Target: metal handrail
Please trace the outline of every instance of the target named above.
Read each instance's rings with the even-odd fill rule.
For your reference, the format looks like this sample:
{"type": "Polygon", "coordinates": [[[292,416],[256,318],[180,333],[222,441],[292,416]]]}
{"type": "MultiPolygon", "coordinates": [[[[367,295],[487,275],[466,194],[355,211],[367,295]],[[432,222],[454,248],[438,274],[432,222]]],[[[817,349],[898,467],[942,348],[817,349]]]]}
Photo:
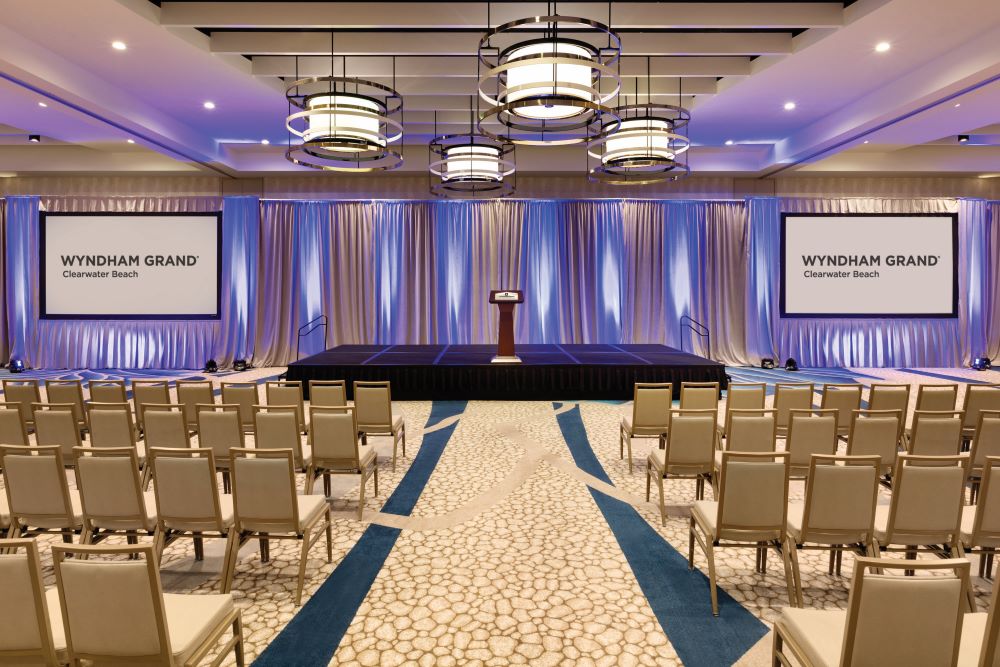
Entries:
{"type": "Polygon", "coordinates": [[[681,346],[681,350],[684,351],[684,328],[690,329],[696,335],[702,338],[706,339],[707,356],[710,360],[712,358],[711,339],[710,329],[707,326],[687,315],[682,315],[679,322],[681,346]]]}
{"type": "Polygon", "coordinates": [[[322,314],[298,328],[296,346],[296,359],[300,359],[300,347],[301,339],[321,327],[324,329],[324,347],[326,343],[328,332],[328,317],[324,314],[322,314]]]}

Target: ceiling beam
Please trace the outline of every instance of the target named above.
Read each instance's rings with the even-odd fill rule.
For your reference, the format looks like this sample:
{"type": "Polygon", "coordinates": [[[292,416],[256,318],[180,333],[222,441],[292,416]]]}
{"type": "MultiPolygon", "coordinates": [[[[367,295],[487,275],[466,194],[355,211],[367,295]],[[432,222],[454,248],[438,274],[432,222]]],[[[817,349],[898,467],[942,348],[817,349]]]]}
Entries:
{"type": "MultiPolygon", "coordinates": [[[[625,35],[622,46],[628,55],[721,56],[739,56],[792,53],[792,37],[790,33],[639,33],[625,35]]],[[[480,36],[474,33],[372,33],[354,32],[336,34],[334,46],[338,55],[404,56],[469,55],[476,53],[480,36]]],[[[285,55],[316,56],[330,53],[330,34],[322,32],[236,32],[213,32],[211,36],[211,50],[216,53],[233,53],[249,55],[285,55]]]]}
{"type": "MultiPolygon", "coordinates": [[[[417,28],[487,28],[487,8],[484,2],[407,3],[403,2],[162,2],[160,22],[165,26],[213,28],[294,28],[417,28]]],[[[712,2],[657,3],[618,2],[611,7],[611,24],[616,28],[783,28],[839,27],[843,24],[843,3],[712,2]]],[[[491,26],[529,16],[544,14],[547,3],[540,2],[492,3],[489,16],[491,26]]],[[[576,16],[607,22],[609,3],[605,2],[559,3],[559,12],[565,16],[576,16]]]]}

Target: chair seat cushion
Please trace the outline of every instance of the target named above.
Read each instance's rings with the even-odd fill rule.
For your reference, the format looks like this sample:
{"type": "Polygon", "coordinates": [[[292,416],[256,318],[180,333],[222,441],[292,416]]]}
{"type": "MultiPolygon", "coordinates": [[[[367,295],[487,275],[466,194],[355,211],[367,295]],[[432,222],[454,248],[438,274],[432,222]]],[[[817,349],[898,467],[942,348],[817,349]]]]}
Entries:
{"type": "Polygon", "coordinates": [[[977,508],[984,507],[981,505],[975,505],[971,506],[963,506],[962,510],[961,531],[961,538],[962,544],[968,547],[1000,547],[1000,539],[981,538],[973,545],[972,535],[974,528],[977,508]]]}
{"type": "Polygon", "coordinates": [[[812,667],[837,667],[841,661],[842,647],[847,617],[846,610],[821,610],[786,607],[782,610],[782,614],[778,622],[786,638],[800,648],[812,667]]]}
{"type": "Polygon", "coordinates": [[[796,543],[801,543],[802,528],[804,516],[804,504],[800,503],[789,503],[786,518],[786,529],[788,533],[796,543]]]}
{"type": "Polygon", "coordinates": [[[325,496],[321,495],[298,495],[296,498],[298,504],[299,522],[299,532],[304,531],[316,521],[329,507],[325,496]]]}
{"type": "Polygon", "coordinates": [[[67,648],[67,644],[65,634],[58,590],[55,586],[45,590],[45,600],[49,616],[54,650],[59,654],[64,653],[67,648]]]}
{"type": "Polygon", "coordinates": [[[715,540],[717,533],[717,528],[718,502],[714,501],[696,500],[692,507],[692,515],[696,521],[705,531],[710,539],[715,540]]]}
{"type": "Polygon", "coordinates": [[[890,544],[922,546],[942,543],[950,540],[948,536],[938,535],[911,535],[899,532],[898,530],[894,531],[891,543],[888,537],[888,524],[890,513],[890,505],[878,505],[875,512],[874,527],[875,538],[882,547],[890,544]]]}
{"type": "Polygon", "coordinates": [[[0,495],[0,528],[7,529],[10,524],[10,515],[6,493],[0,495]]]}
{"type": "MultiPolygon", "coordinates": [[[[190,522],[164,521],[166,527],[172,530],[187,531],[198,531],[215,530],[216,525],[214,519],[202,522],[190,522]]],[[[228,494],[221,494],[219,497],[219,506],[222,523],[225,528],[231,527],[234,522],[234,508],[232,495],[228,494]]]]}
{"type": "Polygon", "coordinates": [[[666,452],[664,449],[654,448],[649,454],[647,462],[651,469],[658,471],[663,475],[665,471],[667,474],[679,476],[693,476],[711,472],[711,465],[692,463],[672,463],[668,466],[666,462],[666,452]]]}
{"type": "Polygon", "coordinates": [[[177,662],[183,663],[207,640],[210,635],[235,609],[232,596],[228,594],[163,594],[166,621],[172,652],[177,662]]]}
{"type": "MultiPolygon", "coordinates": [[[[82,507],[79,491],[70,488],[69,495],[73,516],[73,528],[81,527],[83,518],[82,507]]],[[[60,518],[56,517],[54,518],[36,518],[29,520],[28,524],[34,527],[50,529],[59,528],[68,528],[60,518]]]]}
{"type": "Polygon", "coordinates": [[[156,526],[158,515],[156,503],[155,493],[146,491],[143,495],[143,500],[147,517],[147,525],[144,526],[133,520],[108,520],[101,518],[92,518],[91,522],[95,528],[115,529],[122,530],[128,529],[141,530],[153,530],[156,526]]]}
{"type": "Polygon", "coordinates": [[[957,667],[979,667],[980,654],[987,627],[989,613],[981,612],[964,614],[963,620],[957,667]]]}

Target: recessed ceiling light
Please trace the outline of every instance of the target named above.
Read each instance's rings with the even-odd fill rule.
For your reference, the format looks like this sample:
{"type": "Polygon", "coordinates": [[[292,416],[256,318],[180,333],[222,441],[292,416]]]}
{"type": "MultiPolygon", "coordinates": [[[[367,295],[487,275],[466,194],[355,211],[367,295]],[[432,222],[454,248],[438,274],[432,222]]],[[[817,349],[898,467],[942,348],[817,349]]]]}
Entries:
{"type": "Polygon", "coordinates": [[[730,139],[725,141],[725,145],[730,146],[734,144],[734,141],[730,139]]]}
{"type": "Polygon", "coordinates": [[[959,108],[961,105],[961,103],[958,103],[954,104],[955,109],[956,108],[959,108]]]}
{"type": "Polygon", "coordinates": [[[261,142],[262,145],[269,145],[270,143],[271,142],[267,139],[262,139],[261,142]]]}
{"type": "Polygon", "coordinates": [[[127,143],[131,144],[135,144],[135,140],[130,138],[128,140],[127,138],[127,143]]]}
{"type": "Polygon", "coordinates": [[[39,101],[38,104],[39,107],[46,108],[48,107],[47,103],[43,102],[44,101],[39,101]]]}
{"type": "Polygon", "coordinates": [[[888,41],[883,41],[876,44],[875,49],[876,52],[883,53],[888,51],[891,49],[891,45],[888,41]]]}
{"type": "Polygon", "coordinates": [[[959,135],[958,134],[957,139],[959,143],[968,143],[970,139],[969,135],[959,135]]]}
{"type": "Polygon", "coordinates": [[[202,104],[205,109],[212,110],[216,108],[216,106],[214,102],[210,101],[206,101],[202,104]]]}
{"type": "Polygon", "coordinates": [[[865,140],[864,139],[863,144],[869,144],[869,140],[865,140]]]}
{"type": "Polygon", "coordinates": [[[40,143],[41,137],[40,139],[40,135],[34,134],[32,134],[28,136],[28,141],[31,143],[40,143]]]}
{"type": "Polygon", "coordinates": [[[118,40],[116,40],[111,43],[112,48],[116,50],[123,51],[127,49],[127,46],[125,42],[118,40]]]}
{"type": "Polygon", "coordinates": [[[789,111],[794,110],[796,107],[796,103],[793,101],[788,101],[783,106],[784,110],[789,111]]]}

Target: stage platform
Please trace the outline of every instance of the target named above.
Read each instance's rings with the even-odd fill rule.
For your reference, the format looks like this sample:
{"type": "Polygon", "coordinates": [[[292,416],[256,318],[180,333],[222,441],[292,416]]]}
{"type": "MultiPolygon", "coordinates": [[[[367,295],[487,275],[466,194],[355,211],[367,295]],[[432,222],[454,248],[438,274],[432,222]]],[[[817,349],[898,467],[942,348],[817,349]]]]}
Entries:
{"type": "Polygon", "coordinates": [[[560,345],[526,344],[517,346],[516,352],[523,364],[490,364],[497,348],[493,345],[347,345],[335,347],[288,365],[287,380],[301,380],[307,393],[309,380],[347,380],[349,397],[354,380],[389,380],[392,384],[392,397],[396,400],[501,400],[632,399],[634,382],[673,382],[676,399],[682,381],[716,381],[726,387],[725,368],[723,364],[666,346],[653,344],[621,345],[560,345]]]}

